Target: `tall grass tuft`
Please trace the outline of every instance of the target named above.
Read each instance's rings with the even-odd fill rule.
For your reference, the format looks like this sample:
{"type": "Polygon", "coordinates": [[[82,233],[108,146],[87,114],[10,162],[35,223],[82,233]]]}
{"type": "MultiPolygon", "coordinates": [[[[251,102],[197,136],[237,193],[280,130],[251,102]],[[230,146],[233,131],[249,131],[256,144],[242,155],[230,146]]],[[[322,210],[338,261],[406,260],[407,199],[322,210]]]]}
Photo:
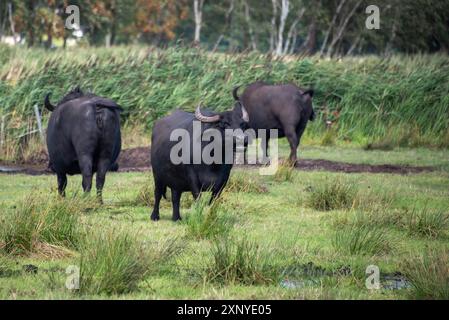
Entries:
{"type": "Polygon", "coordinates": [[[178,255],[184,249],[184,243],[178,237],[171,240],[151,241],[142,241],[128,231],[121,229],[108,229],[98,233],[88,233],[84,241],[80,250],[81,255],[79,259],[80,271],[80,287],[79,292],[82,294],[104,294],[108,295],[117,294],[121,294],[134,291],[138,289],[139,284],[147,275],[156,273],[164,269],[174,256],[178,255]]]}
{"type": "Polygon", "coordinates": [[[225,238],[216,238],[211,249],[211,254],[213,259],[211,264],[206,270],[206,280],[226,284],[230,284],[241,283],[247,285],[262,284],[272,282],[274,278],[274,274],[270,264],[272,256],[269,251],[264,250],[259,244],[246,238],[236,239],[223,237],[225,238]]]}
{"type": "Polygon", "coordinates": [[[321,138],[320,145],[323,146],[334,146],[336,143],[337,138],[337,134],[336,130],[332,129],[327,129],[323,135],[322,140],[321,138]]]}
{"type": "Polygon", "coordinates": [[[421,256],[408,259],[402,264],[402,269],[405,275],[412,285],[414,293],[414,298],[423,299],[434,299],[449,300],[449,250],[447,249],[428,248],[421,256]]]}
{"type": "Polygon", "coordinates": [[[188,233],[191,237],[199,239],[208,239],[220,236],[227,235],[233,227],[233,219],[230,215],[220,203],[219,201],[213,201],[211,205],[209,205],[210,197],[203,193],[201,197],[194,203],[189,214],[187,216],[185,222],[188,233]]]}
{"type": "Polygon", "coordinates": [[[26,197],[12,212],[7,212],[5,219],[0,227],[0,240],[3,244],[3,251],[9,254],[18,255],[33,253],[45,248],[45,245],[59,246],[74,250],[77,247],[82,236],[79,226],[79,214],[89,206],[85,199],[53,199],[36,196],[26,197]]]}
{"type": "Polygon", "coordinates": [[[267,192],[267,188],[258,178],[248,175],[243,172],[236,170],[232,174],[225,188],[225,192],[232,192],[255,193],[262,193],[267,192]]]}
{"type": "Polygon", "coordinates": [[[406,221],[406,227],[409,233],[413,235],[419,235],[431,238],[437,238],[444,234],[448,230],[449,226],[449,217],[448,213],[444,210],[434,210],[424,207],[420,209],[415,208],[410,212],[406,212],[407,216],[406,221]]]}
{"type": "Polygon", "coordinates": [[[143,244],[138,244],[135,239],[125,232],[118,230],[109,230],[107,231],[93,234],[89,236],[81,249],[80,266],[80,293],[87,294],[120,294],[132,291],[136,289],[139,283],[145,276],[149,269],[151,262],[143,244]]]}
{"type": "Polygon", "coordinates": [[[379,255],[387,253],[391,250],[391,244],[385,234],[385,231],[379,228],[353,224],[344,228],[338,229],[335,233],[332,243],[336,250],[345,254],[354,255],[379,255]]]}
{"type": "Polygon", "coordinates": [[[290,161],[285,161],[279,165],[274,175],[273,176],[273,180],[277,182],[292,182],[294,178],[295,170],[295,165],[291,163],[288,162],[290,161]]]}
{"type": "Polygon", "coordinates": [[[325,183],[314,188],[309,195],[307,202],[308,206],[316,210],[325,211],[341,209],[348,209],[352,207],[356,198],[356,190],[354,185],[350,183],[344,182],[340,179],[336,179],[325,183]]]}
{"type": "Polygon", "coordinates": [[[147,181],[139,190],[137,195],[133,202],[134,205],[137,205],[150,207],[154,205],[154,190],[153,181],[147,181]]]}

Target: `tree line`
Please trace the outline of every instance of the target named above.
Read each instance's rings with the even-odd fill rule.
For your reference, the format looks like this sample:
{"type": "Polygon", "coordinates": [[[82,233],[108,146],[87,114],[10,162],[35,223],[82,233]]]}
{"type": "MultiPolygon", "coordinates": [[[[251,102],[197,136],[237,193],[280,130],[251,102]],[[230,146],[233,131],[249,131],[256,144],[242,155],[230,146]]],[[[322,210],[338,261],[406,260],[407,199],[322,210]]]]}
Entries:
{"type": "Polygon", "coordinates": [[[65,21],[68,15],[65,8],[71,4],[80,8],[80,27],[83,37],[78,40],[82,45],[103,46],[142,43],[157,46],[167,46],[175,43],[192,44],[216,51],[234,52],[249,51],[269,52],[277,55],[294,54],[319,54],[323,56],[340,56],[356,54],[429,53],[449,50],[449,0],[378,0],[374,1],[360,0],[153,0],[0,0],[0,37],[13,37],[14,41],[22,41],[29,47],[39,46],[49,48],[66,45],[68,39],[76,38],[72,30],[65,28],[65,21]],[[367,28],[366,23],[373,13],[366,10],[372,4],[378,8],[379,28],[367,28]]]}

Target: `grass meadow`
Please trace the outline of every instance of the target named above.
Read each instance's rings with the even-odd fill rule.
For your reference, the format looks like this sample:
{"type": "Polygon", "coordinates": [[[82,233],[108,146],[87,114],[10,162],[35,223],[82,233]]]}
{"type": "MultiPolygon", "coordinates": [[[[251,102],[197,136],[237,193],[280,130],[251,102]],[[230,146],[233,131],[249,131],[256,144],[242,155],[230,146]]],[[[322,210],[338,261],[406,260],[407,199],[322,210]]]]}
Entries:
{"type": "MultiPolygon", "coordinates": [[[[157,223],[150,221],[153,188],[151,173],[109,173],[104,191],[105,203],[99,206],[94,197],[82,196],[79,176],[70,178],[65,200],[56,196],[56,177],[0,174],[0,299],[207,299],[449,299],[449,164],[446,152],[428,149],[396,149],[392,151],[366,151],[361,148],[341,147],[322,147],[306,145],[302,148],[301,157],[346,161],[356,163],[382,163],[436,166],[437,171],[405,175],[291,170],[289,174],[274,176],[260,176],[257,169],[234,169],[228,187],[221,198],[211,206],[207,206],[207,193],[196,204],[188,193],[183,195],[181,212],[183,221],[175,223],[171,221],[171,203],[164,199],[161,204],[161,220],[157,223]],[[377,265],[381,273],[381,289],[369,291],[365,285],[368,265],[377,265]],[[78,291],[66,289],[68,266],[78,266],[80,275],[78,291]],[[386,280],[393,275],[407,279],[407,285],[399,290],[391,290],[386,280]]],[[[289,152],[283,143],[283,152],[289,152]]]]}
{"type": "MultiPolygon", "coordinates": [[[[109,173],[106,178],[103,206],[98,204],[95,197],[82,195],[80,176],[70,177],[65,200],[57,197],[55,176],[49,175],[32,176],[0,174],[0,299],[264,299],[449,299],[449,117],[449,62],[445,55],[394,55],[390,57],[363,56],[338,59],[290,56],[281,58],[257,53],[225,54],[175,46],[164,50],[150,47],[132,46],[48,51],[0,46],[0,118],[2,125],[0,164],[41,164],[45,149],[37,134],[28,134],[37,128],[33,105],[40,106],[44,128],[50,113],[42,107],[45,94],[52,92],[51,102],[57,103],[69,89],[79,85],[84,89],[115,100],[125,109],[122,115],[123,148],[149,146],[153,122],[177,107],[191,112],[199,102],[213,110],[222,111],[233,107],[232,88],[259,80],[274,83],[293,83],[315,89],[314,103],[317,119],[309,124],[301,140],[299,160],[318,159],[367,165],[431,166],[435,170],[400,175],[388,173],[352,173],[296,170],[284,165],[274,176],[260,176],[258,170],[247,167],[234,168],[229,182],[221,198],[209,206],[207,194],[195,203],[189,193],[182,197],[182,222],[171,222],[171,201],[162,200],[160,222],[149,221],[154,198],[151,172],[109,173]],[[367,266],[379,267],[381,284],[378,290],[366,289],[367,266]]],[[[280,143],[281,157],[287,157],[289,150],[284,138],[280,143]]]]}

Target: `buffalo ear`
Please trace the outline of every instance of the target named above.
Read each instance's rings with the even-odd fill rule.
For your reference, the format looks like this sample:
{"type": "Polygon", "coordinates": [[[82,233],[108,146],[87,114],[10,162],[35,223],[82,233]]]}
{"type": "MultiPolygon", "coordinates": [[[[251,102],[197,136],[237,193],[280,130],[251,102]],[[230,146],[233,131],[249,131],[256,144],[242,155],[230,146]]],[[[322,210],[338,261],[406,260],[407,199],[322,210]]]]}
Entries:
{"type": "Polygon", "coordinates": [[[302,94],[303,96],[308,95],[312,98],[313,98],[314,92],[314,90],[313,89],[309,89],[307,90],[302,94]]]}

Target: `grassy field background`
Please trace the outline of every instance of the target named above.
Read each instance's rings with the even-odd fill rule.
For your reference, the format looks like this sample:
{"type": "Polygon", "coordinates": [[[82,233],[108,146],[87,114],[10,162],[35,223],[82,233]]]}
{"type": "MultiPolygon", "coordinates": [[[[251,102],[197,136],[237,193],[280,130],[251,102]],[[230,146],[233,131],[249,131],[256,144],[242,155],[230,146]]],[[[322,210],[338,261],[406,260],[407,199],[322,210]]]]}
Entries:
{"type": "MultiPolygon", "coordinates": [[[[319,118],[309,125],[302,139],[299,159],[317,159],[371,165],[430,166],[435,170],[406,175],[292,170],[284,166],[273,176],[260,176],[255,168],[236,168],[221,199],[208,207],[206,194],[198,203],[185,193],[182,202],[182,222],[172,223],[170,201],[162,200],[161,221],[154,223],[149,218],[153,201],[153,184],[150,172],[108,174],[104,193],[105,204],[100,206],[94,197],[82,196],[80,176],[69,178],[67,199],[57,198],[55,177],[50,175],[34,176],[0,174],[0,299],[55,298],[72,299],[99,298],[176,299],[225,298],[316,299],[449,299],[449,156],[449,63],[447,55],[428,55],[331,59],[290,56],[281,59],[255,53],[232,55],[209,53],[201,50],[177,47],[164,50],[145,47],[83,48],[49,51],[0,46],[0,115],[5,124],[5,138],[0,155],[0,162],[31,162],[45,154],[45,147],[37,135],[26,135],[37,126],[32,105],[40,105],[45,127],[49,114],[42,106],[45,94],[51,91],[54,104],[75,85],[115,100],[124,107],[122,128],[124,148],[149,146],[152,123],[178,106],[191,112],[199,101],[217,111],[232,107],[231,88],[258,80],[273,82],[292,82],[315,89],[314,103],[319,118]],[[382,287],[378,290],[368,290],[365,285],[368,265],[379,266],[382,287]],[[73,291],[66,288],[68,266],[76,266],[80,272],[80,289],[73,291]],[[389,290],[399,279],[405,287],[399,290],[389,290]],[[334,122],[326,129],[326,120],[334,122]]],[[[281,158],[290,151],[284,138],[279,144],[281,158]]]]}
{"type": "MultiPolygon", "coordinates": [[[[56,195],[56,178],[51,176],[0,175],[0,220],[0,298],[13,299],[35,298],[56,299],[112,298],[163,299],[181,298],[194,299],[210,298],[327,299],[382,299],[449,298],[448,245],[449,184],[448,159],[440,151],[399,149],[381,152],[385,162],[414,165],[420,155],[419,164],[437,166],[438,171],[411,175],[373,174],[349,174],[314,171],[304,172],[283,168],[276,176],[259,176],[257,170],[233,170],[231,180],[221,200],[210,208],[202,201],[194,204],[190,195],[184,193],[181,213],[184,219],[177,223],[171,221],[171,203],[163,199],[160,222],[154,223],[149,218],[153,199],[151,173],[112,173],[108,175],[104,194],[106,203],[100,207],[93,198],[81,196],[80,176],[69,179],[67,200],[59,200],[56,195]],[[408,279],[408,287],[400,290],[368,290],[365,286],[367,265],[377,265],[381,270],[381,284],[387,285],[387,278],[399,275],[408,279]],[[66,268],[72,264],[81,267],[81,289],[73,292],[65,288],[66,268]],[[33,265],[39,269],[33,274],[33,265]]],[[[303,148],[303,156],[372,163],[383,162],[378,152],[352,148],[311,146],[303,148]]]]}

